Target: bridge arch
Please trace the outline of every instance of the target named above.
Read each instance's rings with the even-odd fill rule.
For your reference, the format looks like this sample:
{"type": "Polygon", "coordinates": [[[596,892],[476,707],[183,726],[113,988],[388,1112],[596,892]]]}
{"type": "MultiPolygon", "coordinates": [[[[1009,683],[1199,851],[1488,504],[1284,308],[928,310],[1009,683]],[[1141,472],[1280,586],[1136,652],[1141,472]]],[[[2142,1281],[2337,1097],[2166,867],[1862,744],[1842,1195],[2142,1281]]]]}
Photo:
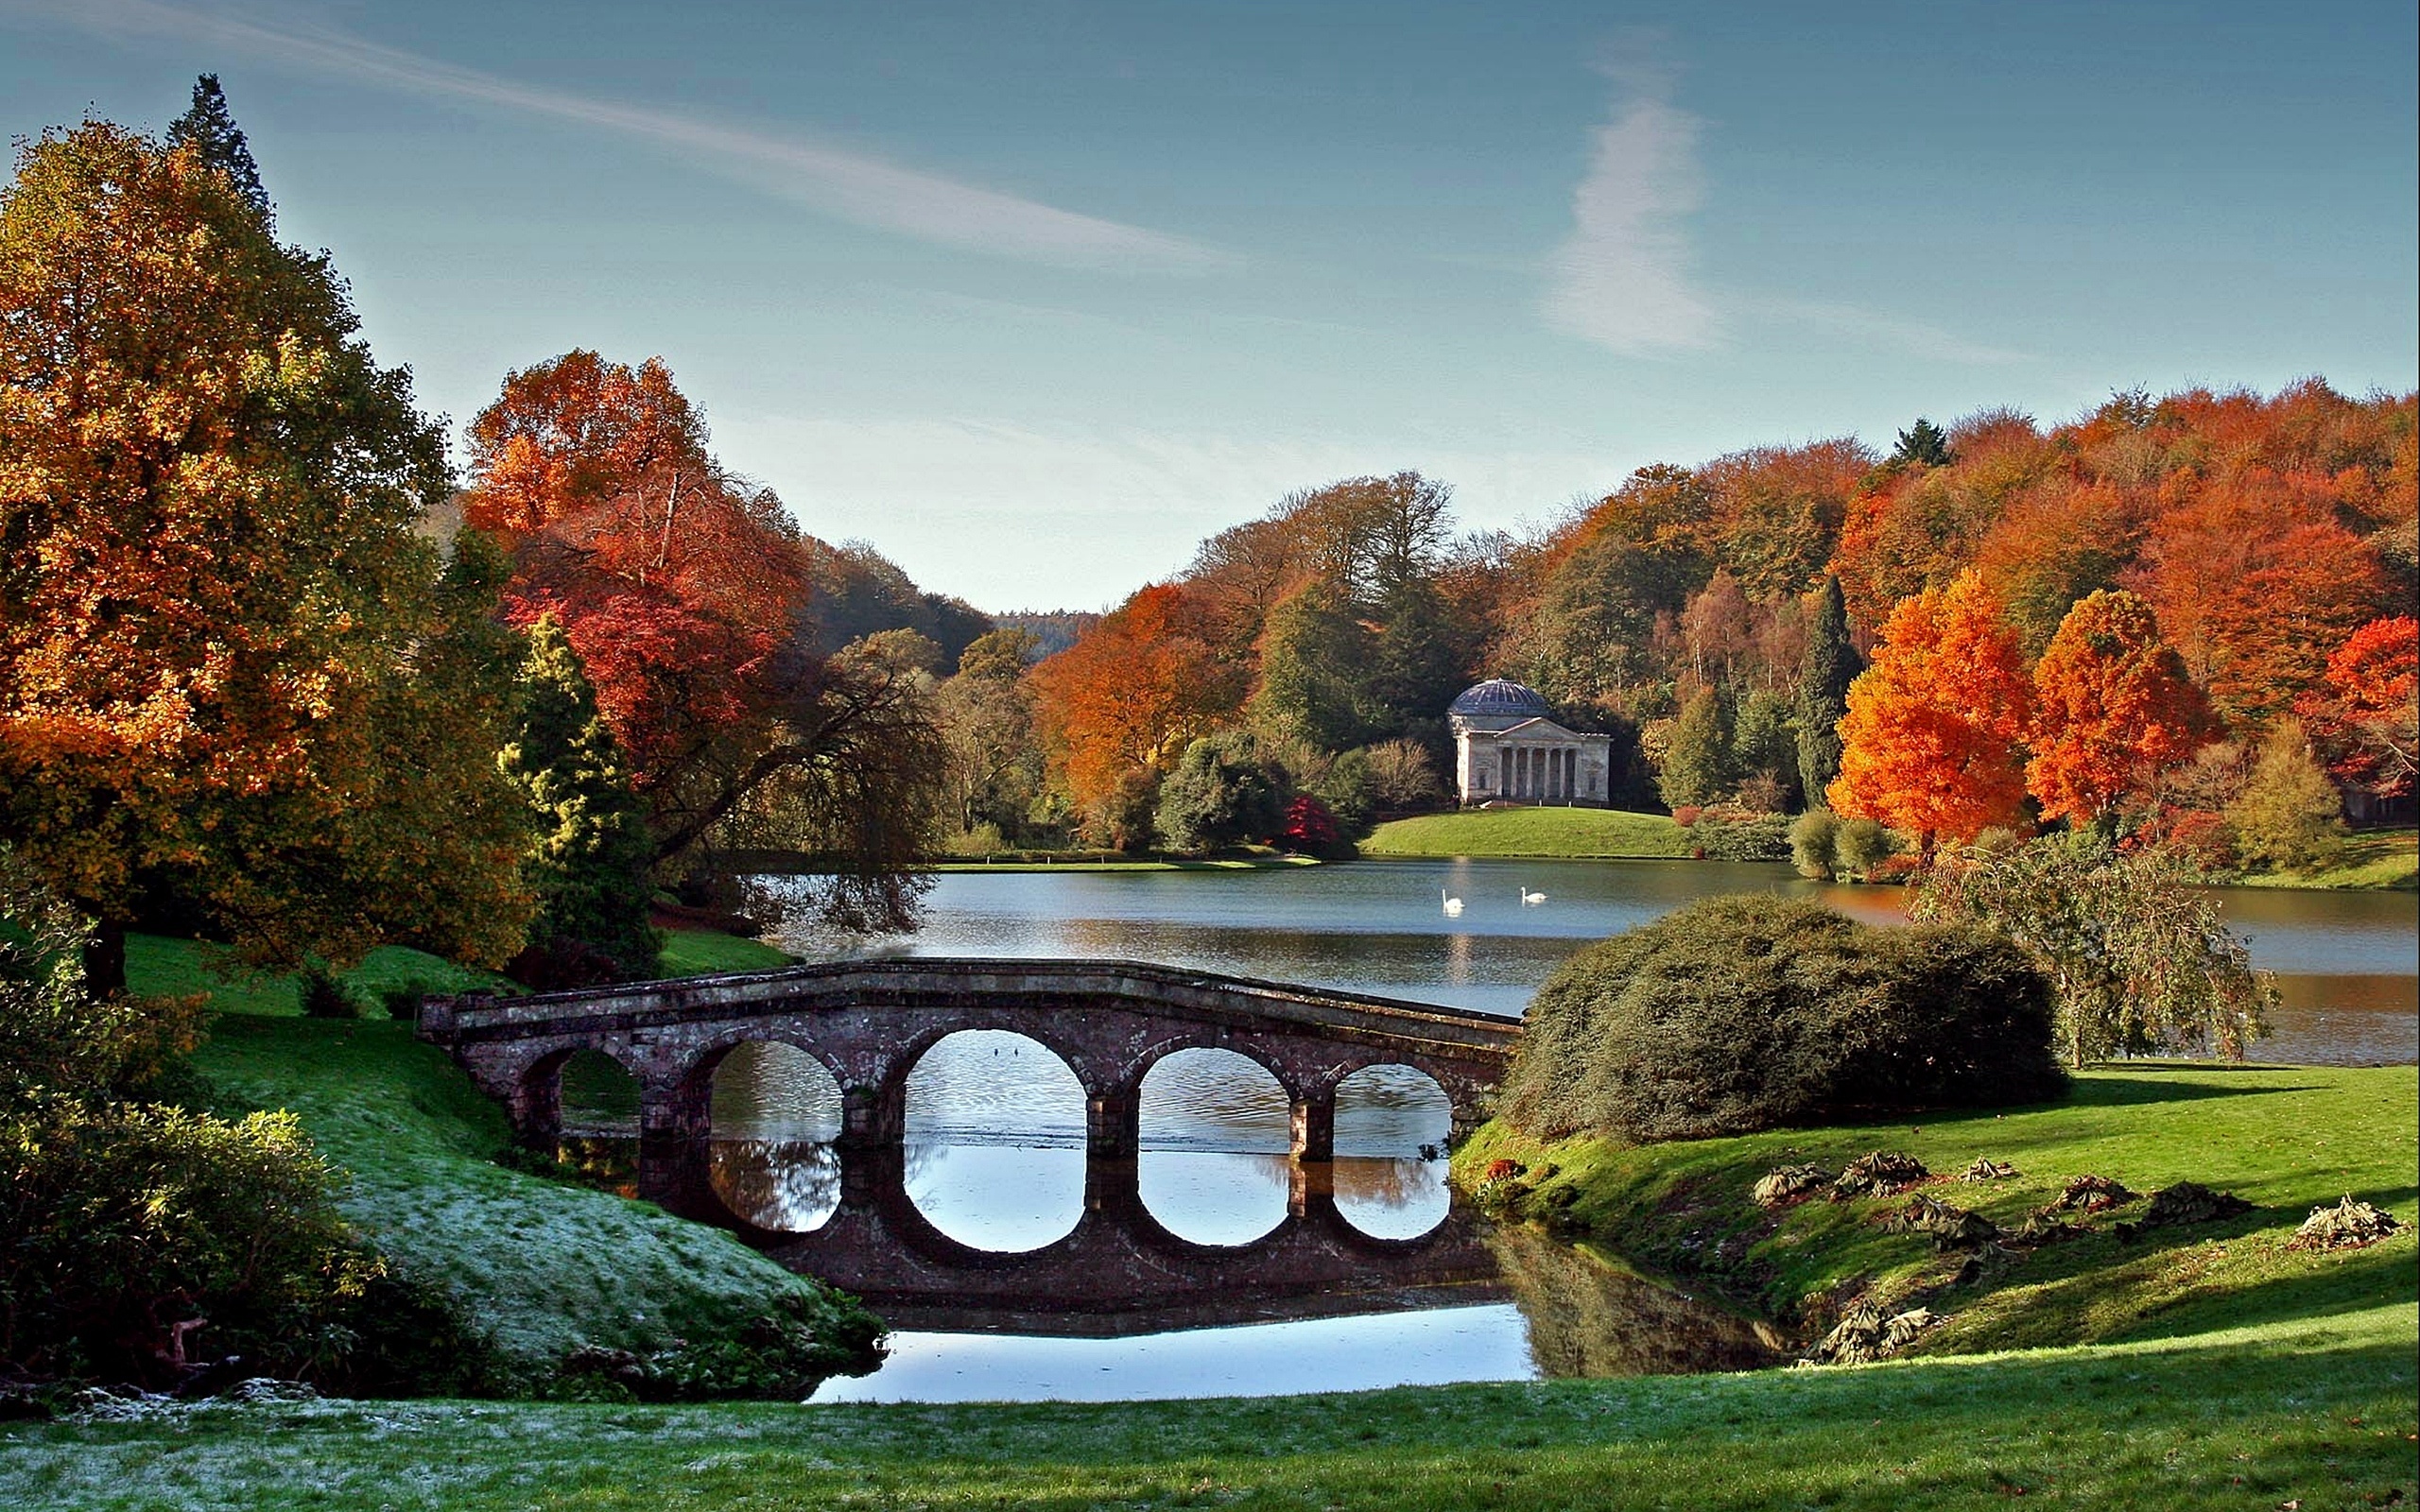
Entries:
{"type": "Polygon", "coordinates": [[[542,1143],[561,1138],[564,1134],[567,1072],[576,1083],[585,1079],[593,1090],[602,1088],[610,1077],[617,1076],[627,1083],[631,1119],[634,1131],[644,1118],[647,1067],[624,1046],[609,1041],[558,1046],[530,1059],[523,1070],[512,1100],[524,1136],[542,1143]]]}

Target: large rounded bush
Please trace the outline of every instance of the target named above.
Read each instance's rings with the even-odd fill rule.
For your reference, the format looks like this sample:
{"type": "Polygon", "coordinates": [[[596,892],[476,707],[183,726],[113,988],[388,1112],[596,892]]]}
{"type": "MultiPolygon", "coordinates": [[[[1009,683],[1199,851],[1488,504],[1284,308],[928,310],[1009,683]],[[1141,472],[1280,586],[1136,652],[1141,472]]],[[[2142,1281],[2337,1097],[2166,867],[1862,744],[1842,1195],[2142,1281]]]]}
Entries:
{"type": "Polygon", "coordinates": [[[1513,1124],[1533,1134],[1608,1133],[1641,1141],[1706,1137],[1886,1110],[2015,1105],[2054,1095],[2066,1083],[2051,1049],[2051,986],[2020,949],[1983,931],[1933,927],[1874,929],[1817,904],[1759,896],[1709,899],[1582,952],[1551,975],[1532,1002],[1524,1041],[1505,1088],[1504,1110],[1513,1124]]]}

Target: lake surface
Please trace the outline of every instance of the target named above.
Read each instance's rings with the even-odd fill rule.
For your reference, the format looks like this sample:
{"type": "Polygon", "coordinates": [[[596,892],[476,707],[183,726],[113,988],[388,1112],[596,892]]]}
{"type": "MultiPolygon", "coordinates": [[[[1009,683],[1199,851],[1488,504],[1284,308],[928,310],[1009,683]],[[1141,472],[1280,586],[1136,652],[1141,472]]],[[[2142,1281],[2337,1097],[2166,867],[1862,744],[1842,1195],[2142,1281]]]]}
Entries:
{"type": "MultiPolygon", "coordinates": [[[[1202,872],[946,873],[937,878],[918,933],[875,943],[873,952],[915,954],[1129,958],[1433,1002],[1518,1016],[1544,977],[1580,947],[1706,896],[1755,891],[1811,897],[1872,922],[1903,922],[1903,889],[1811,884],[1784,867],[1698,862],[1562,862],[1459,859],[1360,862],[1312,868],[1202,872]],[[1459,917],[1444,915],[1443,897],[1461,899],[1459,917]],[[1545,893],[1543,903],[1524,904],[1523,893],[1545,893]]],[[[2249,941],[2255,965],[2277,973],[2284,1005],[2257,1053],[2262,1059],[2318,1064],[2405,1063],[2420,1059],[2420,902],[2411,894],[2219,888],[2223,914],[2249,941]]]]}
{"type": "MultiPolygon", "coordinates": [[[[907,1144],[883,1170],[848,1172],[834,1145],[838,1091],[809,1058],[772,1048],[733,1056],[717,1080],[712,1170],[724,1201],[786,1264],[847,1280],[894,1324],[891,1360],[871,1378],[828,1383],[816,1400],[1098,1400],[1347,1390],[1408,1383],[1749,1367],[1785,1357],[1790,1341],[1709,1304],[1600,1265],[1550,1239],[1493,1228],[1459,1205],[1432,1151],[1447,1126],[1443,1095],[1414,1072],[1370,1072],[1340,1089],[1336,1162],[1305,1167],[1288,1157],[1288,1104],[1273,1080],[1243,1057],[1207,1050],[1169,1057],[1145,1083],[1140,1155],[1121,1163],[1090,1159],[1075,1076],[1042,1046],[1011,1034],[957,1034],[927,1052],[909,1080],[907,1144]]],[[[938,879],[916,935],[875,942],[866,954],[1137,959],[1519,1015],[1544,976],[1585,944],[1710,894],[1765,891],[1814,897],[1878,924],[1902,921],[1900,890],[1816,885],[1776,866],[1440,859],[1229,872],[950,873],[938,879]]],[[[2410,895],[2227,890],[2221,904],[2286,996],[2262,1058],[2318,1063],[2411,1062],[2420,1051],[2420,925],[2410,895]]]]}

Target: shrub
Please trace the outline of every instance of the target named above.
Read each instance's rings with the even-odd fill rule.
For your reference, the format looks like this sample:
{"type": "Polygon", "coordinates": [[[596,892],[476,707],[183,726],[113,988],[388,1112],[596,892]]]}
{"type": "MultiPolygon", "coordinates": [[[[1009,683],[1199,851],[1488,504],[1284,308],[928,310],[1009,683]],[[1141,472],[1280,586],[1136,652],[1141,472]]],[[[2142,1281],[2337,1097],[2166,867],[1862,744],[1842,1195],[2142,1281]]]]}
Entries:
{"type": "Polygon", "coordinates": [[[1802,875],[1818,880],[1832,880],[1835,847],[1839,819],[1830,810],[1816,808],[1802,813],[1789,824],[1789,836],[1792,861],[1802,875]]]}
{"type": "Polygon", "coordinates": [[[1555,972],[1536,995],[1504,1096],[1505,1114],[1520,1128],[1548,1137],[1587,1130],[1641,1141],[1715,1136],[1886,1109],[1999,1106],[2042,1100],[2065,1084],[2052,1052],[2050,986],[2021,949],[1980,931],[1935,926],[1873,929],[1815,904],[1760,896],[1709,899],[1584,951],[1555,972]]]}
{"type": "Polygon", "coordinates": [[[1870,818],[1851,818],[1839,822],[1835,833],[1833,866],[1836,873],[1850,880],[1863,880],[1879,865],[1894,853],[1896,846],[1892,834],[1878,822],[1870,818]]]}
{"type": "Polygon", "coordinates": [[[1740,862],[1779,862],[1790,859],[1789,822],[1786,815],[1742,811],[1725,812],[1710,808],[1702,812],[1692,833],[1695,843],[1705,859],[1740,862]]]}

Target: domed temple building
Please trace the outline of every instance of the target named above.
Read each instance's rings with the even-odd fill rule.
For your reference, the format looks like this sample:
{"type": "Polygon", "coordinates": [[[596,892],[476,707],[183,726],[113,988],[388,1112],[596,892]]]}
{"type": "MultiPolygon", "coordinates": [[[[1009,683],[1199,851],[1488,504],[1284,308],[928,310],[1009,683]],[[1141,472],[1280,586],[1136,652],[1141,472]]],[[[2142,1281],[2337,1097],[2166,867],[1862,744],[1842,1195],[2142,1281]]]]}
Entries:
{"type": "Polygon", "coordinates": [[[1571,731],[1554,721],[1547,699],[1529,687],[1504,679],[1490,679],[1466,690],[1448,705],[1448,721],[1455,742],[1458,792],[1464,807],[1500,801],[1603,807],[1609,800],[1611,736],[1571,731]]]}

